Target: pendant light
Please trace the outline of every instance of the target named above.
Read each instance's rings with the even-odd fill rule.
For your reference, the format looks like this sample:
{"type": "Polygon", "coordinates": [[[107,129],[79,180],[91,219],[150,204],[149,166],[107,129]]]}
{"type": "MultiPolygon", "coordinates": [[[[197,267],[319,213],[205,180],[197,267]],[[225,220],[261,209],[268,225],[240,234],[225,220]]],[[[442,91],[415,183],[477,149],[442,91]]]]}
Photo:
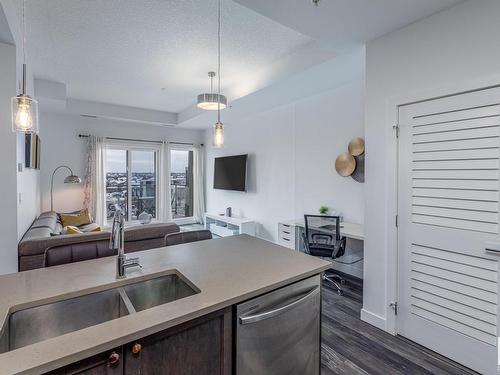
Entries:
{"type": "MultiPolygon", "coordinates": [[[[224,130],[223,125],[220,118],[221,104],[219,99],[217,102],[217,121],[214,125],[213,130],[214,130],[213,139],[213,146],[216,148],[221,148],[224,143],[224,130]]],[[[221,0],[218,0],[218,61],[217,68],[218,90],[218,97],[220,97],[221,81],[221,12],[220,8],[221,0]]]]}
{"type": "Polygon", "coordinates": [[[197,95],[197,107],[201,109],[208,110],[217,110],[219,101],[221,109],[226,108],[227,104],[227,98],[223,95],[213,93],[213,79],[216,75],[216,73],[211,71],[207,73],[210,79],[210,93],[205,93],[197,95]]]}
{"type": "Polygon", "coordinates": [[[22,23],[23,29],[22,33],[23,41],[23,55],[22,88],[22,93],[11,99],[11,114],[12,130],[13,132],[34,133],[38,133],[38,102],[34,99],[27,95],[26,90],[26,32],[25,11],[26,5],[25,0],[23,0],[22,17],[22,23]]]}

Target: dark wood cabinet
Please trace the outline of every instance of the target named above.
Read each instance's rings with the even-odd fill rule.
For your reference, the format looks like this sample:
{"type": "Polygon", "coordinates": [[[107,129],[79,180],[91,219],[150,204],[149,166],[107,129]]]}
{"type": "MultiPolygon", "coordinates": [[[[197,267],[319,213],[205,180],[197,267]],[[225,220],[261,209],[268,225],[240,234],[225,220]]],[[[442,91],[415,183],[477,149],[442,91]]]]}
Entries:
{"type": "Polygon", "coordinates": [[[158,333],[129,344],[125,346],[125,375],[131,375],[149,374],[154,375],[231,375],[232,334],[231,311],[227,309],[203,317],[162,332],[158,333]]]}
{"type": "Polygon", "coordinates": [[[122,375],[124,367],[123,347],[120,347],[113,350],[103,353],[94,356],[69,365],[51,372],[48,374],[55,375],[122,375]]]}
{"type": "Polygon", "coordinates": [[[135,341],[114,350],[94,356],[50,373],[55,374],[115,375],[205,375],[232,375],[232,320],[231,307],[223,310],[204,316],[180,325],[135,341]],[[110,363],[112,352],[120,357],[116,363],[110,363]]]}

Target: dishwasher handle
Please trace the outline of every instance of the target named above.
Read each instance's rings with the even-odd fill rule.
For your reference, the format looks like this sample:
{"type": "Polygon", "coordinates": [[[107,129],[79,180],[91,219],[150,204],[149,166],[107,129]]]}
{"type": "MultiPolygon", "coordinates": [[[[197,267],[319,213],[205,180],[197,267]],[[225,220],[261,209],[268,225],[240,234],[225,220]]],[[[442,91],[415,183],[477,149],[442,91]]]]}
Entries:
{"type": "Polygon", "coordinates": [[[316,285],[316,287],[309,291],[304,295],[292,302],[284,306],[264,312],[257,314],[245,317],[240,317],[239,321],[241,325],[249,324],[257,322],[274,317],[293,308],[298,305],[312,297],[317,295],[320,291],[320,287],[316,285]]]}

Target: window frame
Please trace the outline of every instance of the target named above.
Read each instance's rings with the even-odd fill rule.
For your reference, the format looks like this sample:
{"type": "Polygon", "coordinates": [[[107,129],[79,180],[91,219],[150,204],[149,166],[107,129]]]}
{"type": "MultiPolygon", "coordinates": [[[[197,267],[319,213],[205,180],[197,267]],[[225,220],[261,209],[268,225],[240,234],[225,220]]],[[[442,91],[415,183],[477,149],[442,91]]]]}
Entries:
{"type": "MultiPolygon", "coordinates": [[[[141,223],[138,219],[132,220],[132,151],[151,151],[155,153],[155,176],[156,180],[155,193],[155,207],[156,217],[152,219],[152,222],[159,222],[160,220],[159,204],[160,194],[160,183],[161,175],[159,158],[161,154],[161,145],[153,142],[130,141],[112,140],[106,140],[104,145],[105,149],[104,172],[104,179],[106,182],[107,169],[106,150],[118,150],[126,152],[126,163],[127,185],[127,212],[126,225],[137,225],[141,223]]],[[[109,226],[112,219],[108,218],[107,212],[106,193],[104,196],[105,202],[104,203],[106,222],[107,226],[109,226]]],[[[105,192],[107,186],[105,182],[105,192]]]]}
{"type": "MultiPolygon", "coordinates": [[[[168,161],[169,165],[168,167],[170,174],[168,177],[169,181],[169,188],[170,188],[172,160],[171,151],[189,151],[193,152],[193,160],[195,156],[195,147],[192,145],[175,144],[170,146],[169,150],[168,161]]],[[[171,212],[172,217],[172,221],[178,225],[194,224],[197,222],[194,213],[194,186],[196,177],[193,169],[193,184],[192,188],[193,200],[193,215],[187,217],[173,218],[173,213],[171,212]]],[[[171,209],[172,212],[172,206],[171,209]]]]}

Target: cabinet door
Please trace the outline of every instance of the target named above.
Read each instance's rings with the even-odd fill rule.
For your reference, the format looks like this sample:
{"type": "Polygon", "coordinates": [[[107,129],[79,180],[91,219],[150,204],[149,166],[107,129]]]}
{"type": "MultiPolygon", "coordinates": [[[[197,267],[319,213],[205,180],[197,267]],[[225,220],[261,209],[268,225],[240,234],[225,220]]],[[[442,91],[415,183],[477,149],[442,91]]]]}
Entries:
{"type": "Polygon", "coordinates": [[[57,375],[123,375],[123,352],[121,347],[80,361],[50,372],[46,374],[57,375]]]}
{"type": "Polygon", "coordinates": [[[232,346],[232,333],[231,310],[227,309],[214,313],[158,333],[131,343],[125,347],[125,375],[146,375],[230,375],[232,366],[231,358],[232,346]]]}

